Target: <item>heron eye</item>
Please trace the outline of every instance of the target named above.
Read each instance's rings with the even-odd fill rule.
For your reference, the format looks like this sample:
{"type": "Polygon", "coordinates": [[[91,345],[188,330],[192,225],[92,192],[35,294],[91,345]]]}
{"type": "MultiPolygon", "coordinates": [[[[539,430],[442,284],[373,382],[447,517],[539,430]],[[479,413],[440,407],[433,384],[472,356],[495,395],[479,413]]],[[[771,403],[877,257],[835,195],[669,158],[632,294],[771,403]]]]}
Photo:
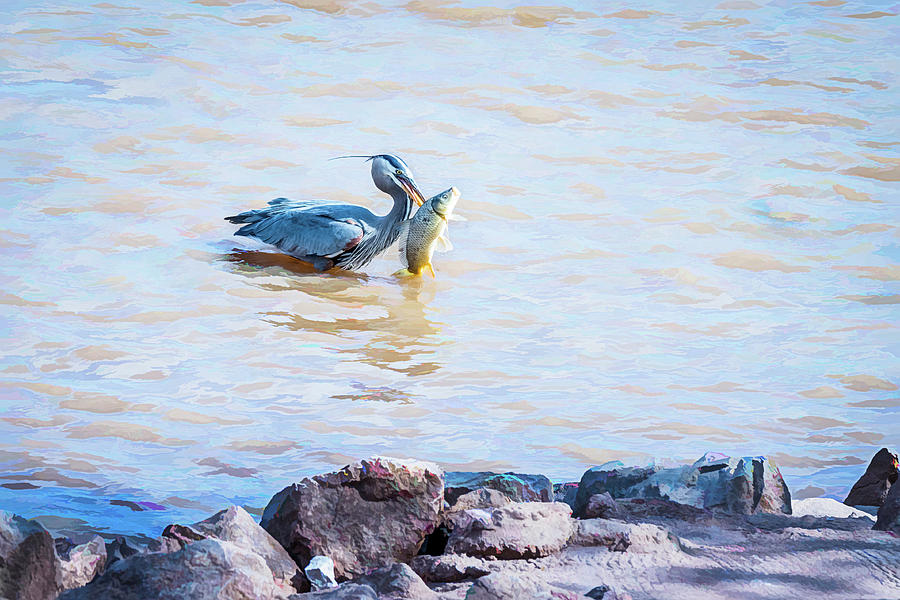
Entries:
{"type": "Polygon", "coordinates": [[[403,173],[404,172],[400,169],[398,169],[394,172],[398,175],[402,175],[403,173]]]}

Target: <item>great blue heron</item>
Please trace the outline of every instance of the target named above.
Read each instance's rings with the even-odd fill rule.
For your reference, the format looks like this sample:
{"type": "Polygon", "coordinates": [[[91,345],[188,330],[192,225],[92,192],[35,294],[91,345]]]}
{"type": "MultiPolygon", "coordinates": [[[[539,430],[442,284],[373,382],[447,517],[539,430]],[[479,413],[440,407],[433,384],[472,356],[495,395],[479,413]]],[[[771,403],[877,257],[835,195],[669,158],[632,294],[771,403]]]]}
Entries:
{"type": "Polygon", "coordinates": [[[398,157],[388,154],[361,157],[372,161],[371,174],[376,187],[393,198],[394,204],[388,215],[378,216],[362,206],[324,201],[293,201],[283,198],[271,200],[267,208],[247,211],[225,219],[235,224],[245,224],[234,234],[254,238],[276,247],[286,254],[311,263],[318,271],[325,271],[336,266],[351,269],[361,268],[391,245],[398,237],[400,223],[411,216],[414,204],[421,206],[424,200],[406,163],[398,157]]]}

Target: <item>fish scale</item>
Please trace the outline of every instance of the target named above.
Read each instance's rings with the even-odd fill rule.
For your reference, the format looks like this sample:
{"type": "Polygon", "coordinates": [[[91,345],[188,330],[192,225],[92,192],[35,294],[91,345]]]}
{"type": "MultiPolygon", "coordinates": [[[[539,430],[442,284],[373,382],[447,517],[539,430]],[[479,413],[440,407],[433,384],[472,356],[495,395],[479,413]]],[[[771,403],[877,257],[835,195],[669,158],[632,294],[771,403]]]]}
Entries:
{"type": "Polygon", "coordinates": [[[459,192],[454,186],[425,201],[413,218],[401,225],[400,240],[399,246],[401,261],[405,268],[398,271],[396,275],[418,275],[426,268],[431,269],[431,258],[439,239],[443,237],[447,224],[446,220],[452,212],[459,197],[459,192]]]}

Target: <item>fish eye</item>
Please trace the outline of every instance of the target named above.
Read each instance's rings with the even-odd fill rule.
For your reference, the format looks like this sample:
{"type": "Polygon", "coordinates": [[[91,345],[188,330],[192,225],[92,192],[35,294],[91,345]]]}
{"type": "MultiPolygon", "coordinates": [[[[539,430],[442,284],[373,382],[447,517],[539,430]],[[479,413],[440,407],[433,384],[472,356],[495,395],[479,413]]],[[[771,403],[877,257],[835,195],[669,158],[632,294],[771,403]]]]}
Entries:
{"type": "Polygon", "coordinates": [[[441,199],[446,200],[448,198],[448,194],[444,193],[443,195],[442,193],[441,199]]]}

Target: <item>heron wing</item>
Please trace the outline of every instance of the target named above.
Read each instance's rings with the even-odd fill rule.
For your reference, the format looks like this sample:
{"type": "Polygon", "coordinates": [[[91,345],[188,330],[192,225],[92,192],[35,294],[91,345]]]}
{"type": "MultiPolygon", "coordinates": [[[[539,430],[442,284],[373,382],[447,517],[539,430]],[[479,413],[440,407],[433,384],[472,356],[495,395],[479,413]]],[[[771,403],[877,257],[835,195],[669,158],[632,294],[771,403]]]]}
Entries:
{"type": "Polygon", "coordinates": [[[246,225],[237,231],[235,235],[250,236],[277,247],[287,253],[297,256],[318,256],[331,257],[353,248],[360,242],[365,231],[364,225],[357,219],[350,217],[336,218],[327,214],[327,209],[316,207],[320,210],[300,209],[273,211],[246,225]]]}

